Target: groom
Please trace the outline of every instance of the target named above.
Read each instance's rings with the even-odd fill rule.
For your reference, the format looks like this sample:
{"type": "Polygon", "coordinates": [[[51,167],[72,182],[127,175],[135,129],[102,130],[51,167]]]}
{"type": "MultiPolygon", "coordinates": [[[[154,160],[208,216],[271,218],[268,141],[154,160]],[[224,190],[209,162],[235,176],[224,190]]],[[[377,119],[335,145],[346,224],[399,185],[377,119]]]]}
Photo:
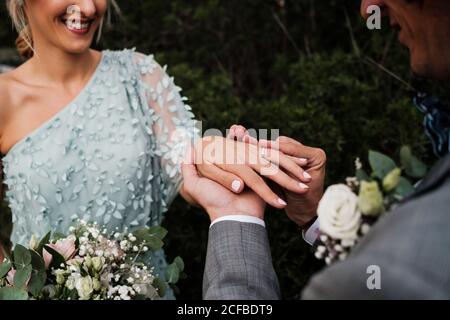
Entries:
{"type": "MultiPolygon", "coordinates": [[[[441,128],[445,132],[439,136],[439,146],[442,159],[422,182],[414,194],[393,211],[382,218],[354,249],[349,257],[343,262],[336,263],[313,277],[303,293],[303,299],[450,299],[450,181],[449,128],[441,128]],[[374,265],[379,271],[379,285],[375,288],[368,285],[369,271],[374,265]]],[[[281,297],[277,278],[272,265],[269,244],[264,223],[264,206],[259,198],[249,191],[241,195],[235,195],[213,182],[199,176],[194,165],[184,164],[183,169],[185,180],[184,189],[207,210],[212,220],[210,230],[203,289],[205,299],[277,299],[281,297]],[[227,205],[217,205],[217,198],[228,199],[227,205]],[[208,190],[209,199],[205,199],[204,189],[208,190]]],[[[362,15],[367,18],[367,9],[371,4],[380,6],[384,15],[389,16],[392,26],[400,29],[399,40],[409,48],[412,69],[418,75],[438,80],[450,81],[450,0],[363,0],[361,6],[362,15]]],[[[304,146],[290,138],[280,138],[280,150],[291,156],[308,158],[310,167],[308,171],[316,182],[311,187],[311,192],[302,196],[287,194],[288,203],[287,214],[293,221],[306,230],[309,224],[305,222],[312,218],[322,193],[325,162],[325,155],[320,150],[304,146]]]]}

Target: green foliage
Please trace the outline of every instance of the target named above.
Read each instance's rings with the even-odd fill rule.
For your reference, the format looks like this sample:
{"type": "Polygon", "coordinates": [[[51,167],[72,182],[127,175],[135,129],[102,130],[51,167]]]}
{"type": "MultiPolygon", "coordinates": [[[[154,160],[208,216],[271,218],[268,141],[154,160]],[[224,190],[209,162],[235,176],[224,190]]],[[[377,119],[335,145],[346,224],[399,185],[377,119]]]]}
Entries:
{"type": "Polygon", "coordinates": [[[45,264],[41,256],[33,250],[29,250],[31,255],[32,272],[30,281],[28,285],[28,290],[30,294],[36,297],[40,294],[43,287],[47,278],[47,274],[45,268],[45,264]]]}
{"type": "Polygon", "coordinates": [[[15,287],[4,287],[0,288],[0,300],[28,300],[28,294],[25,290],[19,289],[15,287]]]}
{"type": "Polygon", "coordinates": [[[426,173],[428,168],[427,168],[426,164],[425,164],[412,154],[411,148],[409,146],[406,146],[402,147],[400,152],[401,160],[402,165],[408,175],[414,178],[418,178],[419,179],[424,177],[426,173]]]}
{"type": "Polygon", "coordinates": [[[159,226],[156,226],[144,229],[140,229],[133,233],[139,242],[142,242],[142,246],[148,246],[151,250],[155,251],[161,249],[164,245],[163,240],[167,234],[167,230],[159,226]]]}
{"type": "MultiPolygon", "coordinates": [[[[217,128],[223,130],[237,122],[251,128],[280,128],[281,134],[295,138],[306,144],[323,148],[328,154],[327,185],[341,181],[353,173],[353,164],[356,157],[364,157],[370,148],[396,158],[400,153],[401,146],[408,145],[429,166],[435,161],[421,125],[422,117],[411,104],[410,87],[431,89],[446,100],[450,92],[447,88],[428,83],[417,83],[409,71],[408,52],[395,43],[395,35],[385,23],[381,31],[368,31],[359,15],[359,1],[340,1],[285,0],[286,6],[282,8],[274,1],[248,0],[173,0],[169,1],[119,0],[124,18],[114,17],[112,29],[107,27],[98,48],[119,49],[136,46],[138,51],[155,54],[160,64],[168,64],[170,73],[184,90],[198,119],[203,121],[203,128],[217,128]],[[403,81],[396,80],[382,69],[387,69],[403,81]]],[[[202,210],[189,207],[179,198],[172,206],[164,223],[169,232],[167,239],[169,257],[183,255],[188,279],[179,281],[181,299],[201,299],[201,286],[209,223],[202,210]]],[[[288,299],[296,298],[311,275],[322,267],[322,263],[316,261],[295,226],[280,211],[269,209],[266,215],[275,268],[278,273],[284,297],[288,299]]],[[[0,8],[0,46],[13,47],[14,37],[3,4],[0,8]]],[[[402,168],[407,174],[419,179],[425,169],[402,150],[402,168]]],[[[0,228],[5,240],[10,232],[10,217],[7,210],[0,209],[0,228]]],[[[401,179],[396,193],[408,194],[411,190],[411,185],[401,179]]]]}
{"type": "Polygon", "coordinates": [[[389,157],[385,155],[375,151],[369,151],[369,162],[373,171],[375,176],[380,179],[382,179],[386,177],[390,172],[396,168],[396,165],[394,161],[389,157]]]}
{"type": "Polygon", "coordinates": [[[14,265],[15,269],[20,269],[25,267],[31,263],[31,256],[28,250],[24,247],[20,245],[16,245],[14,249],[14,265]]]}

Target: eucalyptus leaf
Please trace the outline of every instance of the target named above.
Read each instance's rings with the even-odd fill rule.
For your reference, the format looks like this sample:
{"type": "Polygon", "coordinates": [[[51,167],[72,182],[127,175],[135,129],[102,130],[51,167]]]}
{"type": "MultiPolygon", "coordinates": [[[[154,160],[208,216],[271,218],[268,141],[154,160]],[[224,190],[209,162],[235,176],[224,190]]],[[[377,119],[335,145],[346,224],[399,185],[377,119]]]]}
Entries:
{"type": "Polygon", "coordinates": [[[412,152],[410,147],[408,146],[402,146],[402,147],[400,151],[400,158],[402,167],[404,168],[408,167],[412,156],[412,152]]]}
{"type": "Polygon", "coordinates": [[[362,169],[357,169],[356,172],[356,177],[360,182],[363,181],[369,181],[371,180],[368,174],[362,169]]]}
{"type": "Polygon", "coordinates": [[[409,176],[413,178],[419,179],[423,178],[426,174],[428,170],[428,167],[421,161],[415,157],[413,155],[413,157],[411,161],[411,168],[407,169],[405,169],[405,173],[409,176]]]}
{"type": "Polygon", "coordinates": [[[183,259],[180,257],[176,257],[174,260],[174,262],[177,266],[180,272],[184,271],[185,265],[183,259]]]}
{"type": "Polygon", "coordinates": [[[21,245],[17,244],[15,247],[13,252],[14,262],[15,269],[19,269],[23,268],[27,266],[31,263],[31,256],[28,250],[28,249],[21,245]]]}
{"type": "Polygon", "coordinates": [[[45,271],[39,271],[33,270],[32,273],[30,281],[28,285],[28,290],[33,297],[38,297],[41,293],[47,279],[47,275],[45,271]]]}
{"type": "Polygon", "coordinates": [[[406,174],[410,177],[418,179],[422,178],[426,175],[428,168],[424,163],[412,154],[410,147],[404,146],[401,150],[400,154],[401,160],[402,165],[406,174]]]}
{"type": "Polygon", "coordinates": [[[42,256],[41,256],[35,251],[30,249],[29,251],[31,256],[31,264],[34,270],[39,271],[45,271],[45,262],[42,256]]]}
{"type": "Polygon", "coordinates": [[[402,177],[400,177],[400,180],[398,185],[396,189],[395,190],[395,194],[399,195],[400,197],[404,198],[412,194],[415,190],[414,186],[406,178],[402,177]]]}
{"type": "Polygon", "coordinates": [[[32,250],[30,250],[31,258],[31,263],[33,268],[30,281],[28,285],[28,289],[31,295],[35,297],[39,296],[45,284],[47,278],[47,274],[45,268],[45,263],[43,259],[39,254],[32,250]]]}
{"type": "Polygon", "coordinates": [[[162,280],[159,278],[155,278],[153,281],[152,285],[156,288],[158,289],[158,293],[160,297],[161,297],[165,296],[167,289],[168,288],[166,283],[162,280]]]}
{"type": "Polygon", "coordinates": [[[0,265],[0,278],[1,278],[5,277],[10,270],[12,266],[13,265],[9,262],[4,262],[4,263],[0,265]]]}
{"type": "Polygon", "coordinates": [[[148,229],[148,233],[152,235],[157,237],[162,240],[165,238],[168,233],[168,231],[164,228],[160,226],[154,226],[149,228],[148,229]]]}
{"type": "Polygon", "coordinates": [[[149,250],[155,251],[160,249],[164,246],[164,242],[158,238],[154,237],[150,237],[147,239],[145,239],[145,241],[144,245],[148,246],[151,249],[149,250]]]}
{"type": "Polygon", "coordinates": [[[164,246],[164,242],[162,241],[161,236],[164,235],[164,231],[162,231],[153,227],[151,228],[140,229],[134,232],[134,236],[141,242],[145,245],[149,247],[152,251],[155,251],[160,249],[164,246]]]}
{"type": "Polygon", "coordinates": [[[4,287],[0,288],[0,300],[28,300],[28,293],[24,290],[18,289],[14,287],[4,287]]]}
{"type": "Polygon", "coordinates": [[[21,289],[23,289],[26,285],[31,276],[32,268],[31,264],[28,265],[18,270],[17,270],[14,276],[14,287],[21,289]]]}
{"type": "Polygon", "coordinates": [[[165,275],[168,283],[175,284],[178,282],[180,274],[180,271],[176,263],[173,263],[169,265],[166,270],[165,275]]]}
{"type": "Polygon", "coordinates": [[[369,151],[369,162],[375,176],[381,179],[382,179],[389,173],[396,168],[396,165],[394,161],[389,157],[383,154],[376,151],[369,151]]]}

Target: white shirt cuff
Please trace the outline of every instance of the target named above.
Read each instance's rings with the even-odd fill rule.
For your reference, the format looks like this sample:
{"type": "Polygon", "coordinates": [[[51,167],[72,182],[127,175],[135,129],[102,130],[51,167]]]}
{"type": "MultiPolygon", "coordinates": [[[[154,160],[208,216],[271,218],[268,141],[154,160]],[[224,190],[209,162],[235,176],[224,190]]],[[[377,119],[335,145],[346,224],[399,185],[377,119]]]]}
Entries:
{"type": "Polygon", "coordinates": [[[222,221],[235,221],[245,223],[250,223],[257,224],[263,227],[265,227],[265,221],[261,219],[253,216],[243,215],[227,215],[229,216],[224,216],[213,221],[210,226],[211,227],[215,224],[222,221]]]}
{"type": "Polygon", "coordinates": [[[308,228],[308,230],[302,232],[303,238],[308,244],[313,245],[319,236],[319,230],[320,232],[319,226],[320,228],[319,219],[315,219],[317,220],[308,228]]]}

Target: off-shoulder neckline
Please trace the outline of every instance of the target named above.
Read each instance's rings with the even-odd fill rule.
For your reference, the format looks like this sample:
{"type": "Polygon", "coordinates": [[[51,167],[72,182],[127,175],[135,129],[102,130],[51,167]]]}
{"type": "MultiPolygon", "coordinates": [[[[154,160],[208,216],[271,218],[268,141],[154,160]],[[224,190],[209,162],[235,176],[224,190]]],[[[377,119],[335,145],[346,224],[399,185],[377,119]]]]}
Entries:
{"type": "Polygon", "coordinates": [[[7,158],[28,140],[37,135],[42,131],[50,126],[56,120],[67,112],[83,97],[85,93],[91,86],[96,80],[105,60],[105,57],[107,53],[106,51],[102,51],[100,60],[95,69],[92,75],[87,83],[73,99],[56,113],[46,120],[43,123],[26,135],[13,145],[5,155],[3,155],[3,160],[7,160],[7,158]]]}

